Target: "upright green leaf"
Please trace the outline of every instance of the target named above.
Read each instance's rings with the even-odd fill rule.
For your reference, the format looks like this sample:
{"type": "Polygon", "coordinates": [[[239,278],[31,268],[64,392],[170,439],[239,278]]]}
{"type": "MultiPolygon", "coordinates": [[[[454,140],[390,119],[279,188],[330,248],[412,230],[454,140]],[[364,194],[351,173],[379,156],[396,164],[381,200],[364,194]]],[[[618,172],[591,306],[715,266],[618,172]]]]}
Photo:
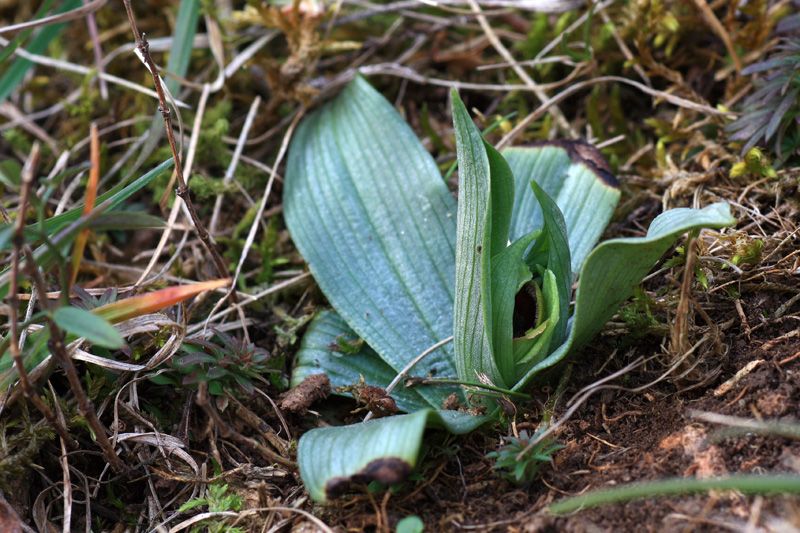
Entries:
{"type": "Polygon", "coordinates": [[[513,317],[515,309],[515,296],[525,283],[531,280],[532,274],[528,266],[523,260],[523,256],[530,243],[542,232],[534,232],[524,236],[494,256],[491,263],[492,313],[492,344],[496,363],[505,383],[512,384],[516,382],[516,362],[514,357],[513,340],[513,317]]]}
{"type": "MultiPolygon", "coordinates": [[[[175,74],[180,77],[184,77],[188,71],[200,14],[201,1],[197,0],[181,0],[173,36],[173,44],[170,50],[166,71],[175,74]]],[[[178,80],[169,77],[164,80],[168,88],[174,94],[182,86],[178,80]]]]}
{"type": "Polygon", "coordinates": [[[529,147],[516,147],[504,149],[503,154],[513,172],[516,182],[515,206],[509,236],[512,241],[542,226],[542,212],[536,197],[530,194],[529,183],[534,179],[556,203],[564,216],[570,246],[572,271],[578,274],[586,258],[601,236],[615,209],[620,197],[619,185],[601,155],[595,148],[580,140],[558,140],[539,143],[529,147]]]}
{"type": "Polygon", "coordinates": [[[686,232],[707,228],[717,229],[735,224],[737,220],[732,217],[728,203],[720,202],[699,210],[684,208],[669,210],[656,217],[645,237],[615,239],[604,242],[591,253],[581,271],[576,297],[575,310],[568,339],[548,357],[532,368],[515,388],[520,389],[538,372],[561,361],[564,357],[587,344],[605,325],[657,261],[678,238],[686,232]]]}
{"type": "MultiPolygon", "coordinates": [[[[295,356],[295,362],[291,378],[291,386],[295,386],[309,375],[325,372],[334,388],[358,383],[362,375],[368,384],[386,388],[398,372],[384,362],[376,352],[362,340],[362,346],[353,349],[349,342],[359,339],[357,335],[335,311],[321,311],[311,322],[302,340],[300,348],[295,356]]],[[[391,393],[400,410],[410,412],[431,406],[420,394],[418,388],[405,389],[402,385],[391,393]]]]}
{"type": "MultiPolygon", "coordinates": [[[[456,205],[431,156],[393,107],[362,78],[358,77],[332,102],[309,117],[299,126],[290,146],[284,194],[285,218],[293,239],[323,292],[348,325],[398,373],[416,355],[453,334],[453,295],[456,205]]],[[[420,375],[455,376],[452,345],[446,345],[427,356],[413,371],[420,375]]],[[[438,407],[454,388],[424,387],[420,392],[431,405],[438,407]]]]}
{"type": "Polygon", "coordinates": [[[540,248],[545,247],[546,261],[543,265],[553,273],[555,286],[550,290],[557,292],[557,300],[550,305],[557,305],[559,320],[555,320],[553,324],[553,342],[559,344],[565,339],[568,313],[571,296],[572,277],[571,272],[571,252],[568,242],[568,232],[564,218],[558,206],[551,198],[535,181],[531,180],[530,185],[539,203],[543,217],[544,231],[540,248]]]}
{"type": "Polygon", "coordinates": [[[350,426],[319,428],[310,431],[301,438],[298,447],[298,463],[302,480],[312,499],[319,502],[336,497],[344,492],[351,483],[366,483],[377,481],[386,484],[393,484],[403,481],[416,465],[423,433],[426,427],[442,428],[457,435],[469,432],[491,419],[455,411],[439,411],[427,408],[411,414],[389,417],[370,421],[350,426]]]}
{"type": "Polygon", "coordinates": [[[496,364],[492,342],[491,258],[506,248],[514,188],[513,177],[508,166],[498,152],[486,144],[457,93],[454,89],[451,93],[453,118],[459,167],[459,197],[456,248],[456,291],[454,309],[454,344],[459,378],[465,381],[476,381],[475,373],[485,374],[498,387],[507,386],[496,364]]]}

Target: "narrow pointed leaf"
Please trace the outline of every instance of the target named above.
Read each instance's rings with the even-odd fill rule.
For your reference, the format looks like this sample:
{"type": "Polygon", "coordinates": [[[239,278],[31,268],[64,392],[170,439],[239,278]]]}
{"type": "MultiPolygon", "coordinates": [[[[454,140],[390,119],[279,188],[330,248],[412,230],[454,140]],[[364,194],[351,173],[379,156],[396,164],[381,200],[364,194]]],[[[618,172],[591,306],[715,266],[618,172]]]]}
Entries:
{"type": "MultiPolygon", "coordinates": [[[[109,222],[106,216],[114,216],[110,212],[167,170],[171,168],[174,160],[170,158],[137,179],[126,187],[124,183],[120,183],[107,192],[99,196],[96,201],[98,210],[109,211],[101,220],[109,222]],[[109,201],[107,205],[103,205],[105,201],[109,201]]],[[[73,223],[80,219],[84,208],[80,206],[46,220],[43,225],[43,233],[52,236],[69,224],[73,223]]],[[[37,242],[35,235],[39,228],[39,224],[32,224],[26,227],[26,242],[37,242]]],[[[89,226],[96,230],[101,229],[96,226],[96,216],[89,226]]],[[[5,250],[8,246],[4,243],[0,250],[5,250]]],[[[0,224],[0,228],[8,227],[8,224],[0,224]]],[[[125,217],[130,214],[126,212],[125,217]]]]}
{"type": "Polygon", "coordinates": [[[207,290],[212,290],[228,286],[231,281],[228,277],[224,279],[212,280],[195,284],[165,288],[149,293],[117,301],[98,308],[91,311],[96,315],[112,323],[117,323],[135,317],[161,310],[207,290]]]}
{"type": "MultiPolygon", "coordinates": [[[[194,37],[197,31],[201,3],[196,0],[181,0],[174,28],[172,45],[165,70],[178,78],[162,75],[162,83],[167,92],[177,99],[181,84],[179,80],[186,77],[188,72],[191,56],[194,50],[194,37]]],[[[135,169],[148,158],[160,141],[165,130],[164,120],[162,115],[156,111],[147,134],[147,138],[134,165],[135,169]]],[[[168,103],[173,104],[168,98],[168,103]]]]}
{"type": "MultiPolygon", "coordinates": [[[[347,353],[341,350],[339,343],[359,339],[357,335],[335,311],[321,311],[311,322],[302,340],[300,348],[295,357],[295,365],[292,371],[291,386],[295,386],[308,376],[324,372],[329,378],[332,387],[348,386],[359,382],[362,375],[367,384],[386,388],[398,373],[380,358],[378,354],[364,342],[358,353],[347,353]]],[[[391,393],[401,411],[410,412],[431,406],[419,393],[417,388],[406,389],[401,385],[391,393]]]]}
{"type": "Polygon", "coordinates": [[[568,339],[548,357],[532,368],[516,387],[521,388],[538,372],[557,363],[570,353],[584,346],[599,332],[664,253],[684,233],[705,228],[717,229],[735,224],[737,220],[732,217],[728,203],[720,202],[699,210],[684,208],[669,210],[656,217],[645,237],[613,239],[598,246],[588,258],[580,274],[574,313],[568,339]]]}
{"type": "Polygon", "coordinates": [[[162,218],[141,212],[128,212],[114,211],[107,213],[103,213],[94,217],[87,227],[92,230],[97,231],[114,231],[144,229],[164,227],[166,224],[162,218]]]}
{"type": "Polygon", "coordinates": [[[349,426],[320,428],[309,431],[300,440],[298,447],[298,463],[302,480],[312,499],[322,502],[342,494],[350,483],[366,483],[377,481],[386,484],[402,482],[416,465],[424,430],[428,427],[444,429],[457,435],[469,432],[491,419],[454,411],[439,411],[427,408],[411,414],[389,417],[349,426]]]}
{"type": "MultiPolygon", "coordinates": [[[[434,344],[453,335],[453,294],[456,205],[432,158],[394,108],[361,77],[357,78],[333,101],[303,122],[292,139],[286,176],[284,200],[286,222],[293,239],[324,294],[350,327],[396,371],[400,371],[410,360],[434,344]]],[[[452,345],[446,345],[427,356],[413,371],[420,375],[455,376],[452,345]]],[[[454,389],[426,386],[420,393],[436,408],[454,389]]]]}
{"type": "MultiPolygon", "coordinates": [[[[9,62],[5,57],[0,64],[10,65],[0,78],[0,104],[23,82],[28,71],[35,64],[30,60],[18,56],[13,62],[9,62]]],[[[45,26],[40,29],[26,47],[27,51],[33,54],[42,54],[53,40],[62,32],[67,23],[63,22],[45,26]]],[[[77,8],[82,4],[79,0],[67,0],[60,5],[55,13],[59,14],[77,8]]],[[[43,16],[45,14],[40,11],[37,15],[43,16]]]]}
{"type": "MultiPolygon", "coordinates": [[[[92,212],[91,218],[81,217],[81,208],[79,207],[44,222],[44,233],[64,249],[71,238],[84,228],[90,225],[94,217],[107,209],[112,209],[124,201],[137,191],[149,183],[172,165],[173,160],[169,159],[141,177],[126,187],[121,184],[98,198],[98,204],[92,212]]],[[[60,256],[53,250],[44,246],[40,246],[34,250],[35,263],[44,270],[48,271],[56,265],[60,256]]],[[[10,275],[10,268],[6,268],[0,274],[0,300],[8,295],[8,286],[10,275]]],[[[35,236],[40,228],[35,224],[27,227],[25,233],[26,237],[33,241],[38,240],[35,236]]],[[[5,224],[0,224],[0,232],[9,226],[5,224]]]]}
{"type": "Polygon", "coordinates": [[[475,381],[475,372],[487,375],[495,385],[502,387],[506,385],[494,359],[492,342],[491,257],[505,249],[510,219],[510,201],[513,196],[513,178],[508,167],[499,154],[485,142],[457,93],[454,89],[451,93],[453,118],[458,158],[459,176],[459,198],[456,246],[456,292],[454,312],[454,339],[456,363],[460,380],[475,381]],[[497,181],[491,182],[496,175],[497,181]]]}
{"type": "Polygon", "coordinates": [[[547,243],[546,262],[543,266],[552,272],[555,285],[550,292],[558,295],[558,300],[550,303],[557,306],[560,320],[555,320],[553,326],[553,342],[557,345],[565,340],[568,313],[571,296],[571,289],[573,278],[571,271],[571,253],[568,242],[568,233],[565,220],[558,206],[552,199],[535,181],[531,180],[530,185],[538,201],[543,215],[544,227],[544,233],[547,243]]]}
{"type": "Polygon", "coordinates": [[[516,380],[516,367],[513,350],[513,326],[516,294],[532,277],[531,271],[523,260],[523,255],[530,244],[538,235],[537,231],[522,237],[499,253],[492,259],[491,270],[492,302],[493,323],[492,338],[497,367],[505,382],[513,384],[516,380]]]}
{"type": "Polygon", "coordinates": [[[73,307],[62,307],[53,312],[53,319],[60,328],[78,337],[83,337],[92,344],[113,349],[118,349],[125,345],[124,339],[109,322],[97,315],[86,310],[73,307]]]}
{"type": "Polygon", "coordinates": [[[516,183],[515,205],[509,237],[512,241],[542,226],[542,213],[536,198],[531,192],[529,184],[534,179],[556,203],[561,210],[567,227],[572,271],[577,273],[604,231],[618,203],[620,196],[619,185],[598,150],[583,141],[568,141],[562,140],[539,143],[530,147],[516,147],[504,149],[503,153],[515,177],[516,183]]]}

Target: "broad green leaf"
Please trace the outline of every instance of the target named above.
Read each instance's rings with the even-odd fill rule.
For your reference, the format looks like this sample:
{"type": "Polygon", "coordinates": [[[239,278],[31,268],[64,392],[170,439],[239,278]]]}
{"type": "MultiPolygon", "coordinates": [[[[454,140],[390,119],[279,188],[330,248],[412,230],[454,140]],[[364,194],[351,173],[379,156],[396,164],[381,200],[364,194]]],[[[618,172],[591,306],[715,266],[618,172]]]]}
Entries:
{"type": "Polygon", "coordinates": [[[301,438],[298,447],[298,463],[302,480],[312,499],[321,502],[335,497],[343,493],[351,483],[366,483],[377,481],[386,484],[393,484],[403,481],[416,465],[424,430],[428,427],[444,429],[454,434],[468,433],[491,419],[456,411],[439,411],[427,408],[411,414],[389,417],[348,426],[319,428],[311,430],[301,438]]]}
{"type": "MultiPolygon", "coordinates": [[[[82,208],[77,208],[47,220],[44,224],[44,233],[50,237],[50,241],[63,248],[67,247],[74,236],[82,229],[89,226],[94,218],[107,209],[113,209],[149,183],[172,165],[173,160],[169,159],[124,188],[122,183],[97,199],[97,206],[88,217],[81,217],[82,208]]],[[[57,264],[59,256],[54,250],[45,246],[40,246],[34,252],[36,264],[47,272],[57,264]]],[[[10,269],[6,268],[0,275],[0,299],[5,298],[8,293],[8,288],[10,269]]],[[[36,239],[33,235],[41,235],[38,224],[26,227],[26,237],[31,236],[32,241],[36,239]]],[[[9,224],[0,224],[0,236],[4,228],[9,224]]]]}
{"type": "MultiPolygon", "coordinates": [[[[295,365],[292,371],[291,386],[295,386],[311,374],[324,373],[328,376],[333,387],[347,386],[359,382],[362,375],[367,384],[386,388],[397,374],[374,350],[365,343],[361,347],[358,353],[346,353],[339,348],[339,343],[359,339],[357,335],[335,311],[321,311],[311,322],[302,340],[300,348],[295,357],[295,365]]],[[[429,403],[420,395],[417,388],[404,389],[401,385],[391,393],[400,409],[407,412],[429,407],[429,403]]]]}
{"type": "Polygon", "coordinates": [[[570,353],[584,346],[599,332],[664,253],[684,233],[705,228],[717,229],[735,224],[737,220],[732,217],[728,203],[719,202],[699,210],[686,208],[672,209],[661,214],[653,221],[646,237],[613,239],[603,243],[595,249],[587,259],[580,274],[574,313],[568,339],[548,357],[532,368],[515,388],[520,389],[538,372],[557,363],[570,353]]]}
{"type": "MultiPolygon", "coordinates": [[[[286,222],[292,237],[324,294],[349,326],[374,349],[395,372],[399,372],[410,360],[453,333],[453,309],[456,205],[433,160],[412,131],[390,104],[362,78],[357,76],[337,98],[302,122],[292,140],[285,179],[284,200],[286,222]]],[[[446,345],[432,353],[415,367],[415,375],[456,376],[452,345],[446,345]]],[[[432,406],[438,407],[455,388],[425,387],[419,391],[432,406]]]]}
{"type": "Polygon", "coordinates": [[[515,177],[516,185],[515,205],[509,237],[512,241],[542,226],[542,212],[536,197],[530,194],[529,182],[534,179],[556,203],[561,210],[566,223],[573,272],[580,272],[582,265],[604,231],[615,209],[620,197],[619,186],[607,164],[597,150],[583,141],[575,140],[569,141],[562,140],[538,143],[530,147],[512,147],[502,151],[515,177]]]}
{"type": "Polygon", "coordinates": [[[99,316],[89,311],[74,307],[62,307],[53,312],[53,319],[59,327],[76,336],[86,338],[90,343],[107,348],[118,349],[125,345],[124,339],[111,324],[99,316]]]}

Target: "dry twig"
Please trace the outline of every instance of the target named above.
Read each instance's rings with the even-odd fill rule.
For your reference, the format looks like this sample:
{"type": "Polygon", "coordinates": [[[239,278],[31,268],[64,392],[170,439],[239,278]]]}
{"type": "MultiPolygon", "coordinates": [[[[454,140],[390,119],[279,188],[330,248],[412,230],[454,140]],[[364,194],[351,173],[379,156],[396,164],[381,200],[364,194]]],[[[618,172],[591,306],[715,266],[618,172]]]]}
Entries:
{"type": "MultiPolygon", "coordinates": [[[[144,35],[139,33],[131,7],[131,0],[123,0],[127,11],[130,23],[135,39],[139,56],[152,75],[159,101],[158,109],[164,120],[168,139],[175,163],[175,170],[178,182],[177,196],[181,198],[189,211],[192,221],[199,237],[211,255],[220,277],[227,277],[227,267],[198,216],[191,199],[190,190],[184,178],[180,155],[175,140],[170,116],[171,112],[166,100],[165,94],[157,68],[149,53],[149,44],[144,35]]],[[[237,299],[236,294],[233,290],[230,297],[235,304],[237,299]]]]}

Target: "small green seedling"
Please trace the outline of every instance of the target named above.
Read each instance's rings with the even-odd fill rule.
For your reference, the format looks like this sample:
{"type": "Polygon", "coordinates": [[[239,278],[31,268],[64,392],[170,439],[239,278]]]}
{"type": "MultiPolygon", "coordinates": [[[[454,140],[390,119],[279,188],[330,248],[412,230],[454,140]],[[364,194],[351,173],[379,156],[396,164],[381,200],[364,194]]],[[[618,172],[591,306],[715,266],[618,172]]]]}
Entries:
{"type": "Polygon", "coordinates": [[[228,485],[221,483],[212,483],[207,486],[205,497],[191,499],[180,507],[179,512],[185,512],[201,506],[208,506],[208,512],[212,513],[212,517],[202,520],[189,531],[193,533],[207,532],[212,533],[245,533],[244,529],[230,524],[229,516],[213,516],[213,513],[223,513],[240,511],[244,502],[241,496],[234,492],[228,492],[228,485]]]}
{"type": "Polygon", "coordinates": [[[175,371],[171,373],[163,373],[151,378],[154,383],[194,388],[202,381],[207,383],[209,394],[215,397],[217,408],[224,410],[228,404],[227,393],[241,391],[248,395],[254,394],[255,390],[254,381],[263,382],[262,374],[276,371],[275,362],[268,351],[213,329],[217,342],[198,338],[186,340],[179,352],[169,361],[175,371]]]}
{"type": "Polygon", "coordinates": [[[546,429],[545,427],[540,429],[531,436],[524,430],[519,433],[519,437],[508,437],[505,444],[496,452],[490,453],[485,457],[496,460],[493,468],[497,470],[501,476],[519,485],[533,481],[541,465],[552,460],[551,457],[556,451],[565,447],[555,443],[555,437],[546,437],[529,448],[529,444],[536,441],[546,429]]]}
{"type": "Polygon", "coordinates": [[[305,335],[292,377],[294,385],[309,374],[325,372],[335,387],[357,382],[362,374],[368,384],[384,387],[398,374],[409,374],[411,361],[426,354],[412,369],[415,376],[452,378],[469,390],[448,386],[399,388],[391,392],[399,408],[411,414],[387,417],[352,426],[312,429],[301,438],[298,448],[299,471],[311,497],[320,502],[343,493],[350,482],[392,484],[406,477],[416,464],[425,427],[440,427],[458,435],[498,418],[499,409],[491,396],[518,395],[542,376],[542,372],[577,352],[600,331],[670,246],[686,232],[735,224],[727,204],[717,203],[702,209],[673,209],[654,219],[646,237],[615,239],[596,246],[620,198],[619,186],[597,150],[582,141],[557,141],[499,152],[484,140],[456,92],[451,95],[460,184],[457,206],[433,159],[391,105],[359,76],[328,106],[308,117],[293,137],[285,179],[284,202],[286,225],[321,289],[338,313],[319,313],[305,335]],[[367,343],[356,355],[330,349],[341,334],[367,343]],[[450,394],[486,415],[440,409],[450,394]]]}

